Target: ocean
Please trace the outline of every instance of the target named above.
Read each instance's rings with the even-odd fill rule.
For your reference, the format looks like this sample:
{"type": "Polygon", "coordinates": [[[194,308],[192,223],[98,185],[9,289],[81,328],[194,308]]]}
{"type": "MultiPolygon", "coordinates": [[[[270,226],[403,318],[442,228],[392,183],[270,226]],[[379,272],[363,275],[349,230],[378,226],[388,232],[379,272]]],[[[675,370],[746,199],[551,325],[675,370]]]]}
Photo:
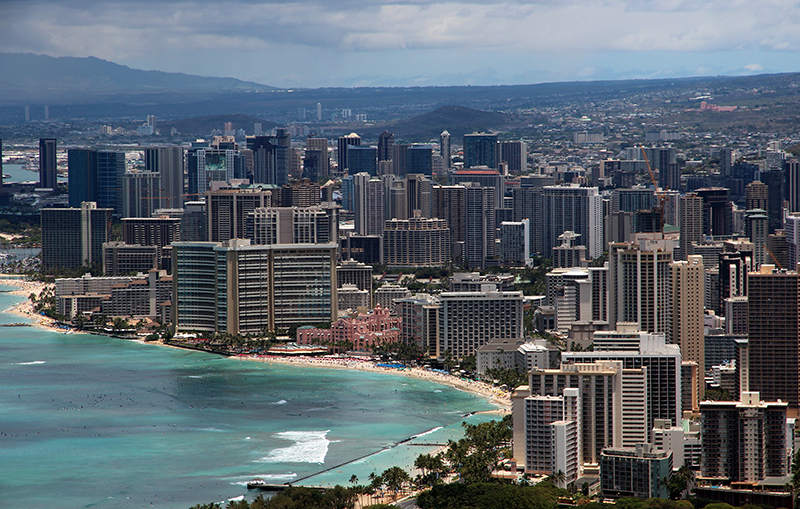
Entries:
{"type": "MultiPolygon", "coordinates": [[[[395,465],[409,468],[417,454],[434,451],[435,445],[460,436],[464,414],[495,408],[482,398],[437,384],[398,375],[252,362],[87,334],[66,334],[29,327],[0,327],[0,507],[39,508],[125,508],[132,507],[187,508],[197,503],[220,502],[242,496],[252,499],[244,484],[257,476],[276,483],[295,481],[308,485],[347,484],[353,473],[366,484],[368,475],[395,465]],[[392,445],[415,435],[422,435],[401,446],[392,445]]],[[[6,310],[21,298],[0,292],[0,310],[6,310]]],[[[0,323],[20,322],[20,317],[0,312],[0,323]]],[[[494,417],[480,414],[467,419],[478,423],[494,417]]]]}

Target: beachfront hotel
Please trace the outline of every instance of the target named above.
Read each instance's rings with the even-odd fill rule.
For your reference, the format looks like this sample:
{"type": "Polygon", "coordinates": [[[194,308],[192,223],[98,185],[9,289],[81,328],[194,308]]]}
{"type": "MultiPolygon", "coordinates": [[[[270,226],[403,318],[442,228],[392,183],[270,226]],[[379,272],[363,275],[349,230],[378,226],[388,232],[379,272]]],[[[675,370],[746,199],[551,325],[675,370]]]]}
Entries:
{"type": "Polygon", "coordinates": [[[254,333],[305,324],[334,321],[337,317],[336,244],[251,245],[248,239],[233,239],[226,242],[173,242],[173,293],[174,297],[173,322],[176,331],[210,331],[234,334],[254,333]]]}

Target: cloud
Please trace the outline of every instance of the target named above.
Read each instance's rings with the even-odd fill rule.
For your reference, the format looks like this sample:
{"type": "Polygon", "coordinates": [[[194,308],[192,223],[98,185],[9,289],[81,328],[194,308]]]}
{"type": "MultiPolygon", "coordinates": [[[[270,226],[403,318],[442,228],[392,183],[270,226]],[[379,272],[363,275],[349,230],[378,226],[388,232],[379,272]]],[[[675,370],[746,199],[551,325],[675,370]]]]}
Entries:
{"type": "MultiPolygon", "coordinates": [[[[798,0],[766,0],[756,3],[744,0],[507,0],[498,2],[470,1],[431,2],[420,0],[322,0],[264,1],[248,0],[115,1],[65,0],[57,3],[41,0],[0,2],[0,46],[6,51],[27,51],[58,56],[93,56],[147,68],[218,75],[227,73],[246,78],[287,76],[287,85],[312,71],[325,72],[332,77],[345,71],[362,82],[369,81],[367,71],[376,79],[394,79],[405,74],[408,83],[438,76],[470,75],[478,81],[509,80],[515,76],[540,75],[538,60],[548,60],[556,66],[547,75],[576,79],[590,79],[616,72],[608,64],[591,61],[599,55],[615,54],[623,61],[633,55],[652,53],[687,55],[714,52],[768,52],[797,53],[800,49],[800,18],[785,15],[800,8],[798,0]],[[449,54],[437,63],[426,56],[449,54]],[[377,66],[355,71],[360,62],[377,66]],[[495,60],[506,58],[506,67],[495,66],[495,60]],[[494,67],[493,74],[480,71],[494,67]],[[523,64],[528,57],[535,62],[523,64]]],[[[753,71],[746,60],[730,67],[753,71]]],[[[698,62],[685,68],[708,66],[715,62],[698,62]]]]}
{"type": "Polygon", "coordinates": [[[764,67],[763,66],[759,64],[752,63],[744,66],[744,69],[755,72],[758,71],[763,71],[764,67]]]}

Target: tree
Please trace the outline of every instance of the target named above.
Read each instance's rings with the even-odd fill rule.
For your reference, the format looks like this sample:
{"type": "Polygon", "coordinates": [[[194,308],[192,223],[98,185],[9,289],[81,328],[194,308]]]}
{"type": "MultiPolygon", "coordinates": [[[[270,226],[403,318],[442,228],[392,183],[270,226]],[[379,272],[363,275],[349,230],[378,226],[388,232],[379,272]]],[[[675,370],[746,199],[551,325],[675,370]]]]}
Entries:
{"type": "Polygon", "coordinates": [[[398,492],[411,480],[407,472],[398,466],[393,466],[383,472],[380,476],[387,488],[393,491],[396,498],[398,492]]]}

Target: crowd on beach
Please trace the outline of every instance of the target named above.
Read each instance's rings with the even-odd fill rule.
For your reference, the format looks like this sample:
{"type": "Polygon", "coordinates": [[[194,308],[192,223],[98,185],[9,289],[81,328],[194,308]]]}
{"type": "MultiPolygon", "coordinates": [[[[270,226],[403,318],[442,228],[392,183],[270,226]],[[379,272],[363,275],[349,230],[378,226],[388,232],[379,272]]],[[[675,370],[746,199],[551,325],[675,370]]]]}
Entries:
{"type": "Polygon", "coordinates": [[[10,292],[10,294],[24,297],[25,299],[9,308],[5,312],[28,319],[33,319],[37,320],[37,325],[53,331],[63,332],[63,330],[56,325],[55,321],[48,317],[39,314],[34,310],[33,303],[27,298],[32,294],[39,296],[47,287],[46,283],[39,281],[34,281],[17,277],[1,277],[0,284],[16,288],[10,292]]]}

